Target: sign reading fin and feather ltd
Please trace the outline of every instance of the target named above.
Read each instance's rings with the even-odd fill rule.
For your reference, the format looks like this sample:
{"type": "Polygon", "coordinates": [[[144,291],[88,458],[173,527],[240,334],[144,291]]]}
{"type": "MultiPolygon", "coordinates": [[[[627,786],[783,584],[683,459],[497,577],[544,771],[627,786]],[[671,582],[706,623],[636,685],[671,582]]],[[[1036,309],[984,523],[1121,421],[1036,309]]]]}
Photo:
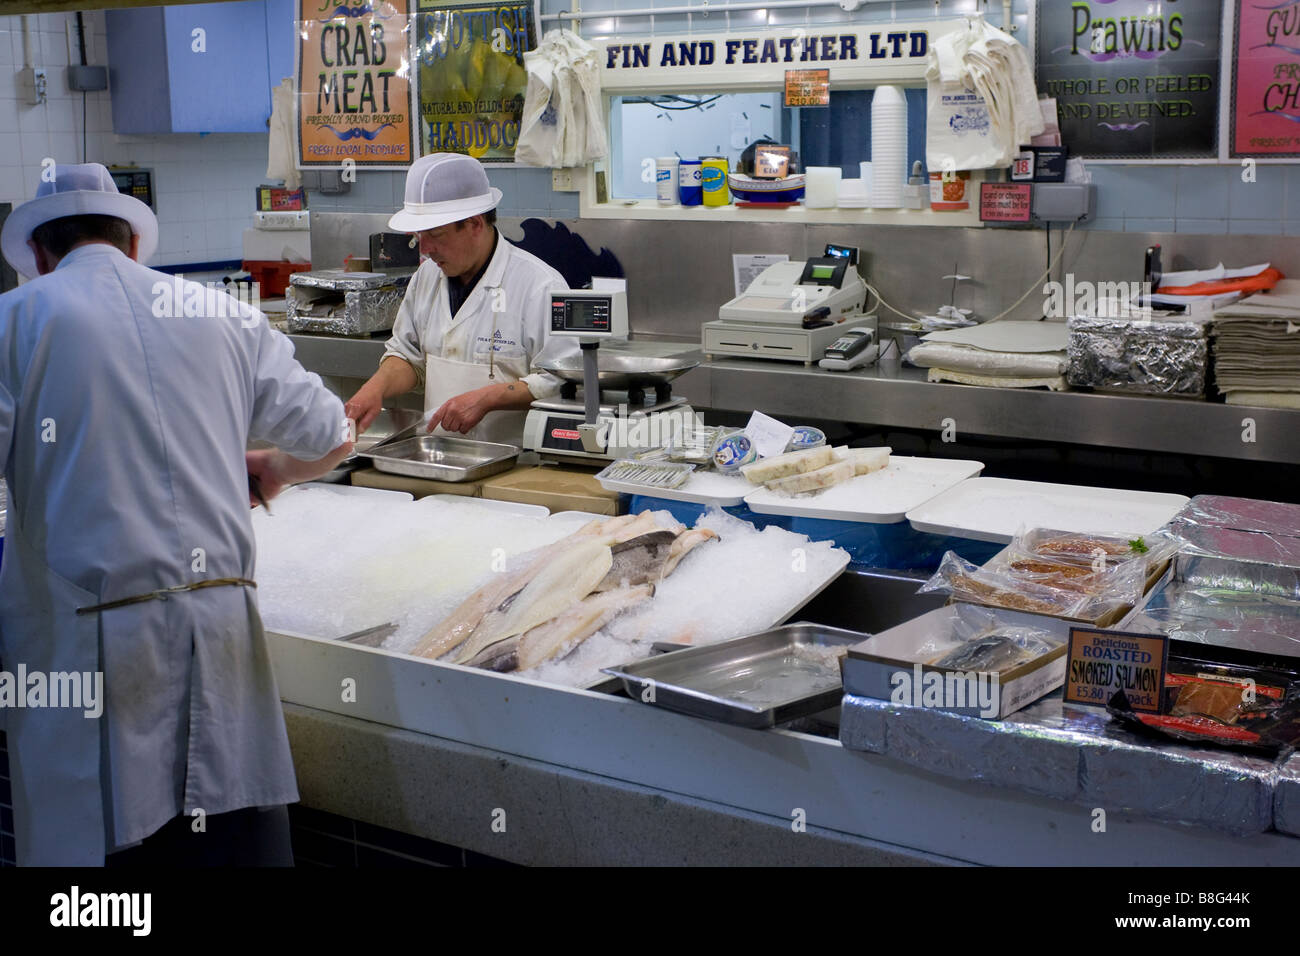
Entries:
{"type": "Polygon", "coordinates": [[[399,167],[409,165],[415,157],[409,81],[408,16],[407,0],[300,0],[298,10],[297,114],[298,167],[340,166],[349,160],[359,167],[399,167]]]}
{"type": "Polygon", "coordinates": [[[1038,92],[1057,100],[1062,140],[1072,156],[1101,159],[1167,159],[1217,156],[1220,44],[1223,0],[1072,0],[1038,0],[1036,35],[1038,92]]]}

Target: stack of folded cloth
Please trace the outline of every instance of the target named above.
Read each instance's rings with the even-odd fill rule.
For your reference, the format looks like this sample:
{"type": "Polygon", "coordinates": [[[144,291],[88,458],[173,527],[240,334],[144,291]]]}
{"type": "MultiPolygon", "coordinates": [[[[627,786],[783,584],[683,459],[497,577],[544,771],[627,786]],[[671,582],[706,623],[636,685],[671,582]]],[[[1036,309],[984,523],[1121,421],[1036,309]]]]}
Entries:
{"type": "Polygon", "coordinates": [[[1300,408],[1300,280],[1282,280],[1270,292],[1256,294],[1215,311],[1212,338],[1214,365],[1218,391],[1232,404],[1288,408],[1300,408]]]}
{"type": "Polygon", "coordinates": [[[911,364],[928,369],[927,380],[933,382],[947,381],[975,385],[1018,388],[1044,387],[1058,391],[1066,389],[1067,348],[1068,332],[1065,324],[1060,322],[998,321],[968,328],[936,332],[924,336],[922,343],[912,348],[905,357],[911,364]]]}

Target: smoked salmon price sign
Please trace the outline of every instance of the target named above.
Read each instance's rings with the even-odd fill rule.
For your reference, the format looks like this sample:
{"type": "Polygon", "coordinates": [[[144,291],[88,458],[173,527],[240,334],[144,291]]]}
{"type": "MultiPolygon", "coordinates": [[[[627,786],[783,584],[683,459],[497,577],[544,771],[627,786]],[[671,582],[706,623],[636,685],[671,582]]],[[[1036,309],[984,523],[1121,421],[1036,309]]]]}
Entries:
{"type": "Polygon", "coordinates": [[[1072,627],[1070,633],[1064,698],[1066,702],[1104,706],[1116,691],[1124,691],[1131,708],[1138,712],[1159,713],[1167,663],[1168,641],[1167,636],[1072,627]]]}

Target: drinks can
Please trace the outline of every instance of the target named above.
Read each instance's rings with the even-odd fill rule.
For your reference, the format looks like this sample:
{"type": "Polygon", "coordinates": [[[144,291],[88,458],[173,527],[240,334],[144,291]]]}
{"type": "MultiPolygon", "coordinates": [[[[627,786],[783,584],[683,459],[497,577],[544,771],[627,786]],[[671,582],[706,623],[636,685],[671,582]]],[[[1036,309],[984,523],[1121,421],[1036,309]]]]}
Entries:
{"type": "Polygon", "coordinates": [[[656,158],[656,190],[659,203],[665,205],[677,204],[678,200],[678,159],[674,157],[656,158]]]}
{"type": "Polygon", "coordinates": [[[679,165],[680,204],[684,206],[700,205],[703,200],[701,161],[697,159],[693,160],[681,159],[679,165]]]}
{"type": "Polygon", "coordinates": [[[730,203],[730,197],[727,182],[728,162],[725,158],[713,157],[703,158],[701,164],[702,174],[703,202],[704,206],[722,206],[730,203]]]}

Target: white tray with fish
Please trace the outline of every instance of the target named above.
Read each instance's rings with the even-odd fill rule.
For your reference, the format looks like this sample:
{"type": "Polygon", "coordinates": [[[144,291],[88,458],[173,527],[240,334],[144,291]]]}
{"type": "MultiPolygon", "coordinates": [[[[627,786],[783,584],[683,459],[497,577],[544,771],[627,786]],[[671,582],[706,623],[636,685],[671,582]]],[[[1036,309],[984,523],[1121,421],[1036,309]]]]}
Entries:
{"type": "Polygon", "coordinates": [[[703,647],[696,647],[604,669],[604,673],[620,678],[630,698],[690,715],[760,729],[814,714],[839,704],[842,695],[840,660],[849,646],[867,639],[868,634],[802,622],[703,647]]]}
{"type": "Polygon", "coordinates": [[[980,474],[984,466],[981,461],[891,456],[888,466],[880,470],[854,477],[821,492],[805,496],[792,497],[764,488],[754,489],[744,497],[745,504],[756,513],[866,523],[890,524],[905,521],[907,512],[964,481],[980,474]]]}
{"type": "Polygon", "coordinates": [[[543,506],[516,502],[449,494],[435,494],[423,497],[416,502],[416,506],[432,507],[434,503],[453,506],[462,505],[480,508],[502,513],[544,518],[549,516],[549,510],[543,506]]]}
{"type": "Polygon", "coordinates": [[[917,531],[1009,544],[1020,527],[1038,527],[1085,534],[1150,534],[1166,524],[1190,501],[1182,495],[1090,487],[986,477],[971,478],[907,513],[906,517],[917,531]]]}
{"type": "Polygon", "coordinates": [[[727,475],[713,470],[692,472],[681,486],[673,488],[654,487],[636,483],[613,480],[596,475],[604,489],[621,493],[646,496],[687,503],[721,507],[733,507],[742,504],[746,495],[754,486],[739,475],[727,475]]]}

